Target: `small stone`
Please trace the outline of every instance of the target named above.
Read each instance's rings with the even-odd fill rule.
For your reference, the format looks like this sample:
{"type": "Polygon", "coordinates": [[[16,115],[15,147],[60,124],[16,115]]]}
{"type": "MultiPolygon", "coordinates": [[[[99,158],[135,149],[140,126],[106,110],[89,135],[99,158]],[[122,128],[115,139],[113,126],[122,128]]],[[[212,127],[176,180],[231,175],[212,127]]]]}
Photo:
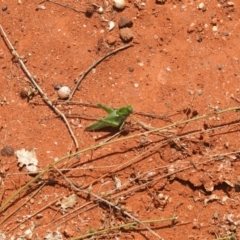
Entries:
{"type": "Polygon", "coordinates": [[[196,38],[196,39],[198,42],[202,42],[202,36],[201,35],[197,35],[196,38]]]}
{"type": "Polygon", "coordinates": [[[134,67],[130,67],[128,68],[129,72],[133,72],[134,71],[134,67]]]}
{"type": "Polygon", "coordinates": [[[121,17],[118,24],[119,28],[132,27],[133,25],[133,24],[132,20],[127,18],[121,17]]]}
{"type": "Polygon", "coordinates": [[[194,32],[196,28],[195,23],[191,23],[189,27],[187,28],[187,32],[190,33],[194,32]]]}
{"type": "Polygon", "coordinates": [[[163,4],[168,0],[156,0],[156,3],[159,4],[163,4]]]}
{"type": "Polygon", "coordinates": [[[62,86],[61,84],[55,84],[54,87],[55,90],[59,90],[62,86]]]}
{"type": "Polygon", "coordinates": [[[222,32],[222,35],[225,36],[229,36],[229,33],[227,32],[222,32]]]}
{"type": "Polygon", "coordinates": [[[36,11],[41,10],[46,10],[46,8],[44,4],[39,4],[36,9],[36,11]]]}
{"type": "Polygon", "coordinates": [[[211,24],[215,26],[216,24],[217,26],[217,18],[214,17],[213,19],[212,17],[211,24]]]}
{"type": "Polygon", "coordinates": [[[198,9],[203,11],[206,10],[205,5],[202,1],[198,6],[198,9]]]}
{"type": "Polygon", "coordinates": [[[10,146],[5,146],[5,147],[1,149],[1,155],[4,156],[9,156],[7,157],[12,156],[14,155],[14,149],[10,146]]]}
{"type": "Polygon", "coordinates": [[[88,6],[85,13],[86,17],[90,18],[93,14],[95,10],[95,7],[93,5],[89,5],[91,6],[88,6]]]}
{"type": "Polygon", "coordinates": [[[119,31],[120,36],[123,41],[128,42],[132,40],[133,39],[133,35],[132,31],[128,28],[124,28],[120,29],[120,33],[119,31]]]}
{"type": "Polygon", "coordinates": [[[22,230],[26,228],[26,225],[24,224],[22,224],[18,227],[22,230]]]}
{"type": "Polygon", "coordinates": [[[24,236],[26,240],[31,240],[32,239],[33,233],[31,229],[28,229],[24,232],[24,236]]]}
{"type": "Polygon", "coordinates": [[[25,87],[24,86],[21,90],[20,95],[22,99],[23,97],[23,99],[28,97],[29,95],[29,90],[25,87]]]}
{"type": "Polygon", "coordinates": [[[106,40],[109,45],[111,45],[115,44],[116,40],[117,39],[113,36],[109,35],[106,40]]]}
{"type": "Polygon", "coordinates": [[[202,89],[198,89],[197,92],[197,93],[200,97],[203,93],[202,89]]]}
{"type": "Polygon", "coordinates": [[[217,26],[213,26],[212,29],[213,32],[217,32],[218,31],[218,27],[217,26]]]}
{"type": "Polygon", "coordinates": [[[69,87],[67,86],[62,86],[58,91],[58,97],[63,100],[68,98],[70,95],[71,91],[69,87]]]}
{"type": "Polygon", "coordinates": [[[233,6],[232,7],[234,6],[234,2],[228,1],[230,2],[227,2],[228,7],[229,6],[233,6]]]}
{"type": "Polygon", "coordinates": [[[37,214],[36,217],[36,219],[39,219],[43,217],[43,215],[41,214],[37,214]]]}
{"type": "Polygon", "coordinates": [[[7,6],[5,4],[2,8],[2,11],[6,11],[7,10],[7,6]]]}
{"type": "Polygon", "coordinates": [[[65,228],[63,233],[65,237],[69,238],[73,237],[74,233],[72,229],[68,227],[66,227],[66,230],[65,228]]]}

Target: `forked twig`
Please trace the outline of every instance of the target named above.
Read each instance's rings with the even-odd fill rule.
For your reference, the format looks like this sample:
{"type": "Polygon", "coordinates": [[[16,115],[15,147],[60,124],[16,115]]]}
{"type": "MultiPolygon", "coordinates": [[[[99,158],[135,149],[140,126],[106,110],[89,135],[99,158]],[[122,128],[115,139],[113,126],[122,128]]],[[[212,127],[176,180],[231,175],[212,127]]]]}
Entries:
{"type": "Polygon", "coordinates": [[[27,75],[31,82],[38,91],[45,103],[51,108],[59,115],[60,115],[67,126],[68,129],[75,144],[77,151],[79,146],[78,143],[78,142],[69,124],[67,119],[63,113],[55,106],[54,106],[52,102],[46,95],[37,83],[34,78],[31,74],[27,68],[19,55],[11,43],[6,34],[1,24],[0,25],[0,31],[3,38],[12,55],[16,58],[21,67],[26,75],[27,75]]]}
{"type": "Polygon", "coordinates": [[[108,53],[99,59],[86,69],[80,76],[77,80],[77,81],[74,88],[71,93],[67,101],[67,102],[71,100],[76,91],[78,87],[81,82],[90,71],[106,58],[120,51],[128,48],[134,46],[131,44],[127,44],[129,45],[125,45],[118,48],[108,53]]]}
{"type": "Polygon", "coordinates": [[[114,204],[99,196],[95,194],[90,191],[82,189],[80,189],[73,184],[72,181],[69,180],[55,165],[54,168],[54,169],[58,171],[65,180],[66,181],[67,181],[74,190],[80,192],[84,193],[88,195],[91,195],[97,199],[112,207],[121,212],[125,215],[132,219],[137,223],[141,225],[146,229],[151,232],[154,236],[161,240],[165,240],[155,232],[145,224],[144,223],[140,221],[132,215],[125,211],[121,208],[114,204]]]}

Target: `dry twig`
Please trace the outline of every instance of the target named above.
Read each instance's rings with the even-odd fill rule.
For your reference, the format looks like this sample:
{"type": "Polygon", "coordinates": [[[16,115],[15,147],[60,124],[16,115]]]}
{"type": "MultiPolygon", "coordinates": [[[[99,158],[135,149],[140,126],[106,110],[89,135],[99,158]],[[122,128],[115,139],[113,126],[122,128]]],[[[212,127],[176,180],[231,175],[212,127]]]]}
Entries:
{"type": "Polygon", "coordinates": [[[66,4],[59,3],[55,1],[51,0],[46,0],[46,2],[51,2],[55,4],[63,7],[68,8],[76,12],[81,13],[86,13],[86,11],[80,10],[75,9],[75,8],[70,6],[66,4]]]}
{"type": "Polygon", "coordinates": [[[80,76],[77,80],[76,84],[67,101],[68,103],[71,100],[76,91],[79,86],[79,85],[81,82],[89,72],[101,62],[108,57],[120,51],[128,48],[134,46],[131,44],[127,44],[129,45],[125,45],[118,48],[108,53],[99,59],[86,69],[80,76]]]}
{"type": "Polygon", "coordinates": [[[17,60],[24,72],[30,80],[31,82],[38,91],[45,103],[51,108],[59,115],[60,115],[67,126],[68,129],[75,144],[77,151],[78,149],[78,142],[69,124],[67,119],[63,113],[55,106],[54,106],[52,102],[43,91],[37,83],[25,65],[21,58],[17,52],[14,48],[7,36],[3,28],[0,23],[0,31],[3,38],[5,42],[11,53],[17,60]]]}

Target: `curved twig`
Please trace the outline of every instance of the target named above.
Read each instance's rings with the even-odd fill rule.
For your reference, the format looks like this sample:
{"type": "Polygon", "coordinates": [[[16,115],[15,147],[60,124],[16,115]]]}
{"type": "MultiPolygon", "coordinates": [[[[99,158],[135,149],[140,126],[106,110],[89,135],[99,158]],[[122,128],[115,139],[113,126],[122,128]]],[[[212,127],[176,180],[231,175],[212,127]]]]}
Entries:
{"type": "Polygon", "coordinates": [[[80,76],[77,80],[76,84],[69,97],[67,100],[67,102],[71,100],[76,91],[78,87],[81,82],[85,77],[91,70],[91,69],[95,67],[106,58],[120,51],[128,48],[133,46],[133,44],[127,44],[129,45],[125,45],[118,48],[108,53],[99,59],[86,69],[80,76]]]}

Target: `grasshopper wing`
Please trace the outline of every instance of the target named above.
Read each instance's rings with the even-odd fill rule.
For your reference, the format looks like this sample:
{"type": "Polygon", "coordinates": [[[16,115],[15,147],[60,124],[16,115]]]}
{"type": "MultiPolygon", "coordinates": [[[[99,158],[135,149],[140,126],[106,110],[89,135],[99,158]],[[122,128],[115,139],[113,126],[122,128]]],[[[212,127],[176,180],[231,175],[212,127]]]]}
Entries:
{"type": "Polygon", "coordinates": [[[116,111],[114,111],[114,112],[105,117],[100,119],[92,124],[85,129],[88,131],[92,131],[101,129],[107,127],[117,127],[119,126],[121,122],[119,118],[120,117],[116,115],[116,111]]]}

